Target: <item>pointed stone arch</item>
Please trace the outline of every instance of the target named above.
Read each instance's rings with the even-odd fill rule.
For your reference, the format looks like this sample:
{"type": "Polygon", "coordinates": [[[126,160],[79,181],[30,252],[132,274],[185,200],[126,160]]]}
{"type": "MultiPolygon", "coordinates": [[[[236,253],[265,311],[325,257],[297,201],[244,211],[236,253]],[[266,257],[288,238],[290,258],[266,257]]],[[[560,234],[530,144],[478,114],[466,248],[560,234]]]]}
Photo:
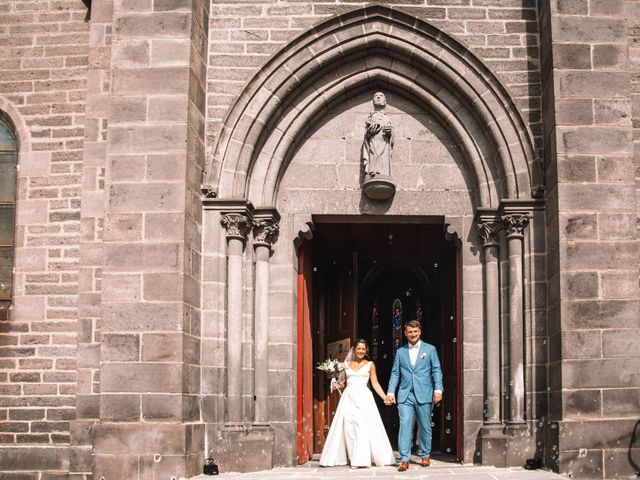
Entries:
{"type": "Polygon", "coordinates": [[[19,162],[21,162],[26,154],[31,152],[31,136],[27,125],[23,117],[13,103],[6,99],[0,96],[0,117],[7,120],[11,125],[16,138],[17,144],[19,162]]]}
{"type": "Polygon", "coordinates": [[[334,105],[366,89],[383,88],[411,98],[439,118],[459,144],[474,178],[476,190],[472,195],[476,207],[496,208],[502,198],[530,198],[532,187],[542,183],[534,166],[534,152],[530,134],[507,90],[485,65],[462,44],[431,25],[404,13],[383,6],[369,6],[330,19],[298,37],[269,61],[248,84],[225,119],[205,182],[213,186],[219,198],[247,198],[256,205],[274,205],[277,189],[288,162],[307,129],[334,105]]]}

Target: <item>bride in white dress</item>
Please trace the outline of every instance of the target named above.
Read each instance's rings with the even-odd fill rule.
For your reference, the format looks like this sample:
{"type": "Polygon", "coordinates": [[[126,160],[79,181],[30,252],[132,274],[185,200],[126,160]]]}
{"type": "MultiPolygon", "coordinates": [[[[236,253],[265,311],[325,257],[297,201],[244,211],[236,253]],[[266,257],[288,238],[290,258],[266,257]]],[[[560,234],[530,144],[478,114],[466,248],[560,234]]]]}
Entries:
{"type": "MultiPolygon", "coordinates": [[[[361,467],[368,467],[372,465],[382,466],[396,463],[392,449],[372,393],[368,386],[369,380],[377,394],[384,400],[387,396],[378,381],[374,363],[365,359],[368,350],[366,341],[357,338],[345,361],[346,386],[338,405],[319,462],[321,466],[333,466],[350,464],[352,468],[361,467]]],[[[345,384],[338,384],[339,389],[345,384]]]]}

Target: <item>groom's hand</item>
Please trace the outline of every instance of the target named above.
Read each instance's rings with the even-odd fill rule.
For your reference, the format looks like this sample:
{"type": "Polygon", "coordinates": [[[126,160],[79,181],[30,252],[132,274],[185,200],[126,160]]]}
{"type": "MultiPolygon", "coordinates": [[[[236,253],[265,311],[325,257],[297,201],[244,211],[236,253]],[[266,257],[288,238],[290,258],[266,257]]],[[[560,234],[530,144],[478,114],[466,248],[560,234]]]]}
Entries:
{"type": "Polygon", "coordinates": [[[435,392],[433,396],[433,403],[436,404],[440,403],[440,402],[442,399],[442,393],[438,392],[435,392]]]}
{"type": "Polygon", "coordinates": [[[396,403],[395,395],[391,394],[388,394],[385,401],[385,404],[390,405],[392,405],[396,403]]]}

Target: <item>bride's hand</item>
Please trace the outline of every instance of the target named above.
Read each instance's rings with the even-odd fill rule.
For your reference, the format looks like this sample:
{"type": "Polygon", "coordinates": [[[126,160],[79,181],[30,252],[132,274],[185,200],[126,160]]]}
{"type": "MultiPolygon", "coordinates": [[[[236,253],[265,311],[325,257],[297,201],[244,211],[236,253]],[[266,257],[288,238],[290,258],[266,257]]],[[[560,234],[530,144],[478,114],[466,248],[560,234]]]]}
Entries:
{"type": "Polygon", "coordinates": [[[335,390],[339,390],[343,388],[344,388],[344,384],[337,381],[337,379],[333,378],[332,377],[330,384],[330,389],[332,393],[335,390]]]}

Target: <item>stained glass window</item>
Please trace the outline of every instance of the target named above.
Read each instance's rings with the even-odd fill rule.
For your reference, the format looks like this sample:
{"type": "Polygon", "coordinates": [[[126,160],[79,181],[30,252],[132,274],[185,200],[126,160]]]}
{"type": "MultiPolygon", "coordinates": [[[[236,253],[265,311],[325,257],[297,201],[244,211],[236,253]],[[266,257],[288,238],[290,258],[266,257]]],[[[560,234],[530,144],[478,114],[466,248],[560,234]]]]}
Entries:
{"type": "Polygon", "coordinates": [[[16,191],[16,182],[17,148],[15,136],[10,124],[0,116],[0,301],[10,300],[12,291],[14,244],[14,226],[16,191]]]}

